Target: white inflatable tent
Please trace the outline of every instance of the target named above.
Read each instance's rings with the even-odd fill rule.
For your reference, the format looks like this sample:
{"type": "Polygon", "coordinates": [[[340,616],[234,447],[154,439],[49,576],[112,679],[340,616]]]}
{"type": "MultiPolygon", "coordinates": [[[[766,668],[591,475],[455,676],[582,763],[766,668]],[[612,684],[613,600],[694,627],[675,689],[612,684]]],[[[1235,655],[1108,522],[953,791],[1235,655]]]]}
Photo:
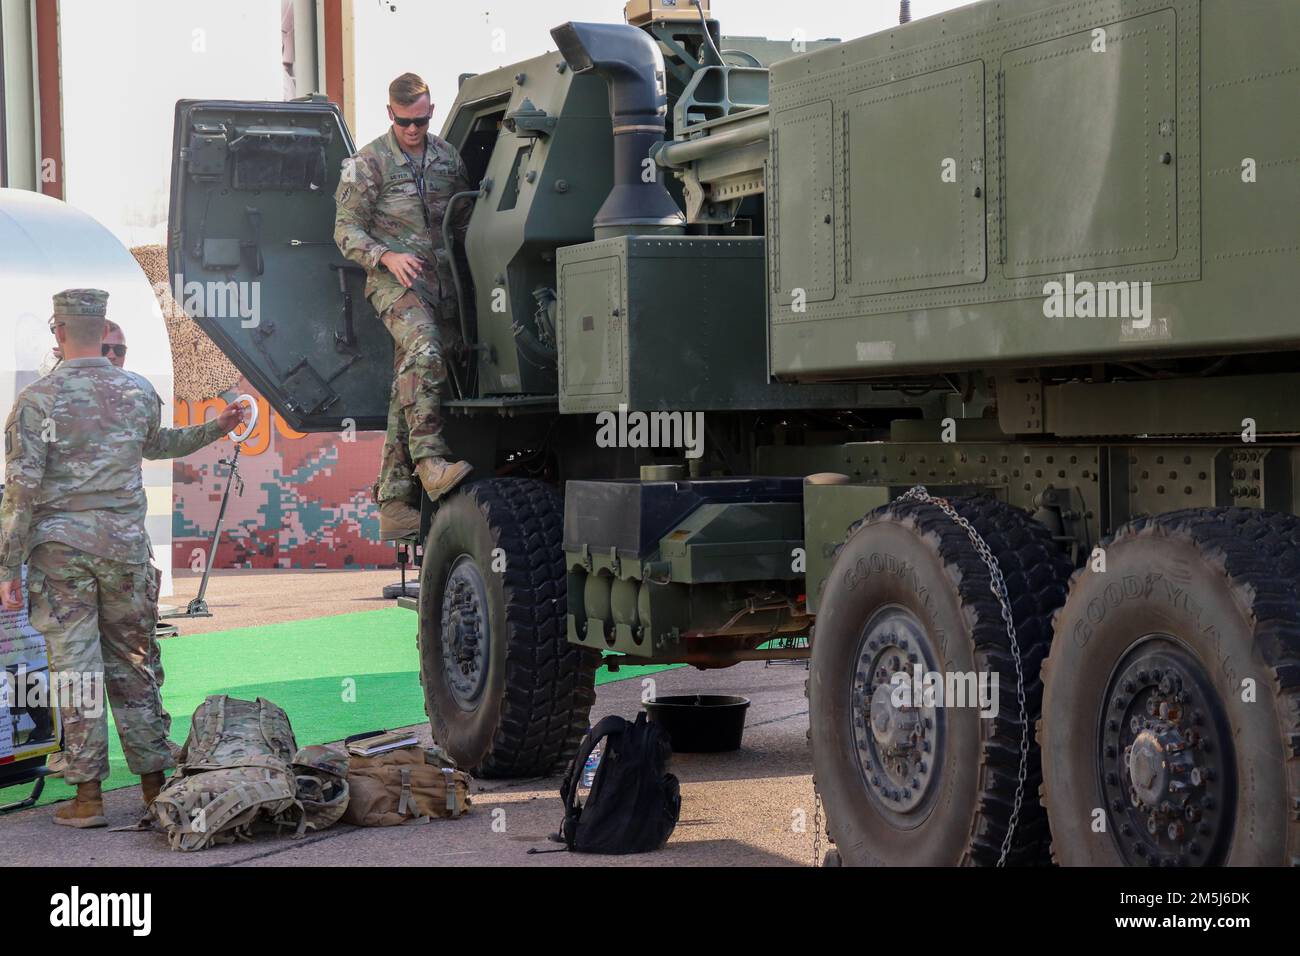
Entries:
{"type": "MultiPolygon", "coordinates": [[[[135,259],[110,231],[85,213],[59,200],[24,190],[0,189],[0,331],[0,420],[7,418],[17,392],[37,378],[49,358],[54,341],[48,327],[53,293],[66,288],[101,288],[109,293],[108,318],[122,326],[128,343],[127,367],[147,376],[164,401],[163,424],[170,426],[173,390],[173,368],[166,325],[148,280],[135,259]]],[[[162,571],[162,595],[172,593],[171,554],[172,530],[172,461],[144,462],[143,477],[149,502],[147,525],[157,564],[162,571]]],[[[0,478],[3,482],[3,463],[0,459],[0,478]]],[[[108,410],[87,410],[89,415],[108,410]]]]}

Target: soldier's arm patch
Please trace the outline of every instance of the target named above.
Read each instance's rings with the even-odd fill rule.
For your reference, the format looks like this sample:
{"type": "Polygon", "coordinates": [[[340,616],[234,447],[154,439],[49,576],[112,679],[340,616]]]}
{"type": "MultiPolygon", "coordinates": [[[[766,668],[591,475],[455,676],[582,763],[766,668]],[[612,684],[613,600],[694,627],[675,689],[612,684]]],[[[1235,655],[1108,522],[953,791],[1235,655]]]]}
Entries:
{"type": "Polygon", "coordinates": [[[23,446],[20,432],[15,421],[10,421],[7,426],[5,432],[5,454],[6,458],[15,457],[21,457],[23,446]]]}

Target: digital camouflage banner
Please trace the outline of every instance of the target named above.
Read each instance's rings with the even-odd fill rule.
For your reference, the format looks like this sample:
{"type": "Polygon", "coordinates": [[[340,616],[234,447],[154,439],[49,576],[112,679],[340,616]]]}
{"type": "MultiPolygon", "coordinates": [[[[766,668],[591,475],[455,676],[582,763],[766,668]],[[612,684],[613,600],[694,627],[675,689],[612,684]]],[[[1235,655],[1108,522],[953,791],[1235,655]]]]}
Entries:
{"type": "MultiPolygon", "coordinates": [[[[232,491],[217,552],[216,568],[373,569],[397,566],[394,547],[378,542],[378,512],[369,493],[376,477],[384,435],[379,432],[302,434],[291,429],[261,396],[257,396],[260,407],[258,425],[244,444],[238,464],[245,491],[232,491]]],[[[173,568],[202,570],[229,474],[228,462],[235,448],[226,438],[176,463],[173,480],[173,568]]],[[[174,411],[176,428],[210,418],[238,393],[257,395],[245,380],[225,396],[198,402],[176,401],[174,411]]]]}

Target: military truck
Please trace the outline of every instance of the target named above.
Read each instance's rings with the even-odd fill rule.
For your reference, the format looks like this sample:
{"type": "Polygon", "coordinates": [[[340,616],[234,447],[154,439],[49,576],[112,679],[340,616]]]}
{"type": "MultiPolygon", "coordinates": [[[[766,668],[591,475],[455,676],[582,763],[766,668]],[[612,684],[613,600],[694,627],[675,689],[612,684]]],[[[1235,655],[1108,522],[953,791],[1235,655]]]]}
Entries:
{"type": "MultiPolygon", "coordinates": [[[[599,660],[717,667],[811,654],[808,688],[814,776],[837,861],[849,864],[1181,864],[1300,864],[1300,411],[1297,374],[1300,229],[1300,6],[1280,0],[989,0],[848,42],[798,43],[726,37],[705,5],[635,0],[626,23],[557,25],[555,52],[463,80],[442,129],[477,181],[467,241],[456,249],[464,339],[446,405],[451,447],[474,464],[477,479],[427,512],[418,601],[421,678],[434,734],[465,765],[484,775],[540,775],[567,761],[586,726],[599,660]]],[[[169,241],[172,273],[203,286],[260,281],[262,319],[247,325],[198,304],[195,317],[295,429],[383,428],[391,377],[391,343],[331,240],[339,168],[355,146],[337,108],[319,98],[289,103],[186,101],[177,104],[169,241]]]]}

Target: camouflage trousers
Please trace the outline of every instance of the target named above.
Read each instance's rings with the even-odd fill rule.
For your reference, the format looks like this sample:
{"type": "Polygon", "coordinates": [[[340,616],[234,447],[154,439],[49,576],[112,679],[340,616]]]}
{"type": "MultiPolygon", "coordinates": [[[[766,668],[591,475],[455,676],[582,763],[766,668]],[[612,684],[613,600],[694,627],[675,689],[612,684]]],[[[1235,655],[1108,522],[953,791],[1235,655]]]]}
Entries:
{"type": "Polygon", "coordinates": [[[157,658],[155,631],[160,573],[149,564],[130,564],[95,556],[60,543],[48,542],[35,547],[28,560],[28,587],[31,625],[45,637],[51,674],[60,674],[59,699],[66,759],[65,780],[70,784],[106,779],[109,771],[107,718],[102,708],[106,693],[129,768],[135,775],[156,772],[176,765],[166,745],[158,678],[152,667],[157,658]],[[70,693],[66,686],[72,675],[79,675],[83,693],[70,693]],[[98,698],[83,691],[88,681],[99,682],[98,698]]]}
{"type": "Polygon", "coordinates": [[[443,299],[438,316],[414,293],[408,292],[380,317],[394,339],[394,373],[389,405],[387,433],[382,453],[380,474],[375,490],[375,501],[402,500],[414,503],[419,500],[420,482],[414,474],[414,463],[428,457],[450,457],[450,450],[442,436],[441,390],[447,378],[444,350],[459,342],[459,334],[452,322],[456,312],[456,299],[443,299]]]}
{"type": "MultiPolygon", "coordinates": [[[[155,638],[151,643],[153,654],[149,664],[150,668],[154,674],[160,695],[162,686],[165,680],[165,675],[161,655],[161,642],[155,638]]],[[[161,715],[164,733],[164,738],[169,740],[171,735],[172,718],[165,705],[161,703],[160,696],[161,715]]]]}

